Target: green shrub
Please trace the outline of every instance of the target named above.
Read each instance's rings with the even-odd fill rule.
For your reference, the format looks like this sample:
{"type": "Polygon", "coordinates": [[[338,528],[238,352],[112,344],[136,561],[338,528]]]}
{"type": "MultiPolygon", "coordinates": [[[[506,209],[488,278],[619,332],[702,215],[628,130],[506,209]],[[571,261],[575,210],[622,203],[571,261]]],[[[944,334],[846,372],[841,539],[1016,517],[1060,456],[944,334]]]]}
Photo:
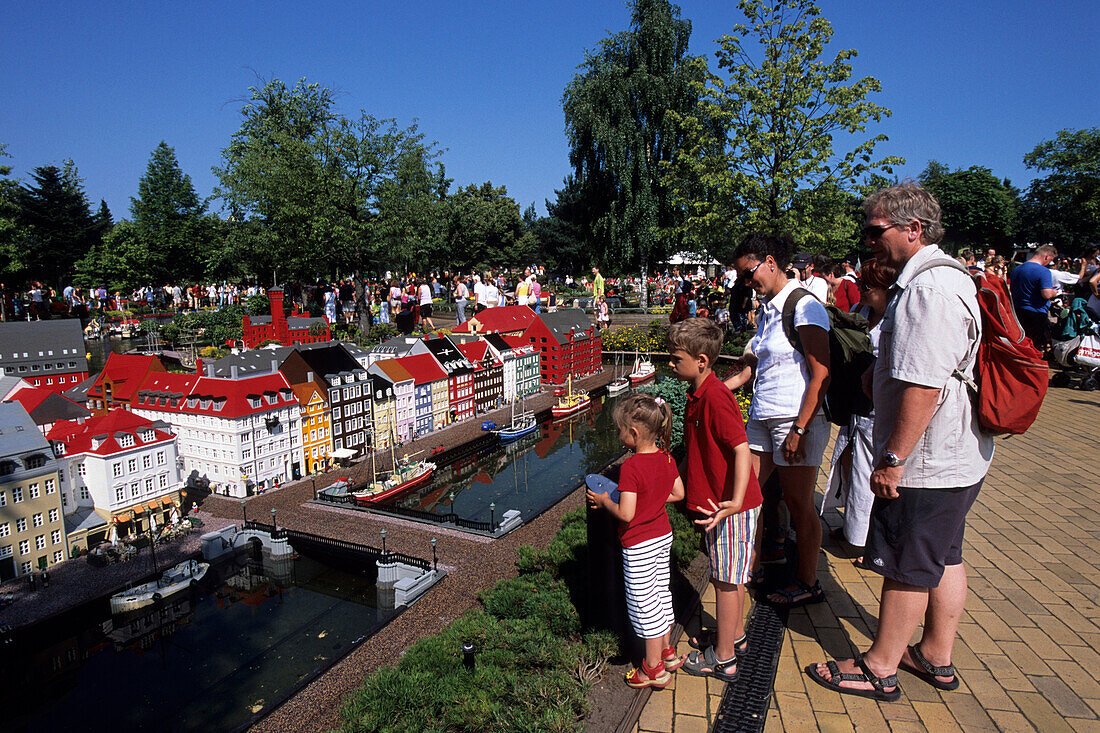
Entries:
{"type": "Polygon", "coordinates": [[[367,342],[373,344],[379,344],[395,336],[400,335],[400,331],[394,324],[386,323],[376,323],[370,330],[367,337],[367,342]]]}
{"type": "Polygon", "coordinates": [[[266,294],[257,294],[247,297],[245,307],[248,313],[253,316],[261,316],[270,314],[270,300],[266,294]]]}

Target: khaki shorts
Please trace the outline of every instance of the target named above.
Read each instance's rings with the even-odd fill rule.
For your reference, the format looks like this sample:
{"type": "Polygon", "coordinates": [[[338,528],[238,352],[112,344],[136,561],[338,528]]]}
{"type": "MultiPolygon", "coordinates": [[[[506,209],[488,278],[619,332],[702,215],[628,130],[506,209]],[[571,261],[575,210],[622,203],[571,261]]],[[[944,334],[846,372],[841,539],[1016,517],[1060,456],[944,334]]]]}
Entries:
{"type": "Polygon", "coordinates": [[[797,463],[789,463],[784,457],[782,447],[795,422],[796,417],[784,418],[750,419],[746,427],[748,443],[751,450],[758,453],[770,453],[776,466],[817,466],[821,464],[825,448],[830,435],[830,425],[823,414],[818,414],[810,423],[803,438],[805,449],[804,459],[797,463]]]}

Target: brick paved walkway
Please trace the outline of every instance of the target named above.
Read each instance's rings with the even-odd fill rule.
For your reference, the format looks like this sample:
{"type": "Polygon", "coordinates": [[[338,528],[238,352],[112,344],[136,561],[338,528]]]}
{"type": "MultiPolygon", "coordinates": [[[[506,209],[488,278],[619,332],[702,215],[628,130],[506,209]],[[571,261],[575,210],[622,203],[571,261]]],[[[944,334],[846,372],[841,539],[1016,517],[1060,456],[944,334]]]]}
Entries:
{"type": "MultiPolygon", "coordinates": [[[[1100,489],[1097,485],[1100,394],[1059,389],[1050,391],[1038,421],[1026,435],[998,440],[996,457],[968,523],[965,557],[971,587],[953,658],[963,683],[956,692],[940,692],[905,672],[898,674],[904,697],[890,704],[829,692],[806,679],[801,669],[813,662],[846,657],[869,646],[878,611],[879,575],[855,569],[844,552],[827,538],[819,567],[829,602],[791,612],[765,731],[978,731],[1100,731],[1100,552],[1100,489]]],[[[711,729],[723,686],[677,673],[674,691],[652,694],[635,730],[681,733],[711,729]]],[[[713,616],[713,594],[707,595],[705,609],[713,616]]],[[[838,515],[825,517],[832,527],[839,523],[838,515]]]]}

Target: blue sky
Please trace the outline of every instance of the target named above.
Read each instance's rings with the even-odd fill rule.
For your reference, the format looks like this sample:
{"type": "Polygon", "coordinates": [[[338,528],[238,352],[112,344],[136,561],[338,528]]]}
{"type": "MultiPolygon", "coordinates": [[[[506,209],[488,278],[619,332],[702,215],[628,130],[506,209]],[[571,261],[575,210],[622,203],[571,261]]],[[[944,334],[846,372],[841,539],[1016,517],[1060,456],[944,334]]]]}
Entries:
{"type": "MultiPolygon", "coordinates": [[[[0,142],[7,144],[14,175],[24,179],[32,168],[74,158],[93,205],[104,198],[117,219],[126,215],[153,148],[165,139],[203,197],[216,185],[210,170],[240,123],[239,109],[249,87],[276,76],[290,84],[303,77],[338,91],[339,112],[355,117],[360,109],[407,125],[417,118],[423,132],[445,149],[443,161],[456,186],[488,181],[505,186],[522,207],[534,202],[540,211],[570,169],[560,97],[585,55],[605,35],[628,27],[628,7],[619,0],[384,2],[46,2],[6,3],[0,34],[4,60],[0,83],[0,142]]],[[[834,27],[833,49],[856,48],[855,74],[878,77],[884,90],[874,99],[894,112],[873,130],[891,138],[877,150],[908,159],[898,174],[915,177],[931,158],[959,168],[982,164],[1024,189],[1034,173],[1024,168],[1021,157],[1060,129],[1100,126],[1100,2],[909,2],[827,0],[820,5],[834,27]]],[[[681,14],[693,22],[692,52],[713,57],[716,39],[742,20],[734,1],[685,1],[681,14]]]]}

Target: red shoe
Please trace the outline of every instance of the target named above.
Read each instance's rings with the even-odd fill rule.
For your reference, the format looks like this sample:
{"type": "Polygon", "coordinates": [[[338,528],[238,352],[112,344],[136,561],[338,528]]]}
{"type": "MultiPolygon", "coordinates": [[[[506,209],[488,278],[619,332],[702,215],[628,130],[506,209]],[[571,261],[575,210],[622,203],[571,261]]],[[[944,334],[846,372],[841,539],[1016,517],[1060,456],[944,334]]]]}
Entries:
{"type": "Polygon", "coordinates": [[[672,673],[679,669],[683,664],[683,658],[678,655],[673,647],[669,646],[663,650],[662,655],[663,664],[666,671],[672,673]]]}
{"type": "Polygon", "coordinates": [[[630,674],[626,676],[626,683],[633,688],[641,688],[650,687],[656,689],[663,689],[670,683],[672,676],[666,669],[664,663],[660,662],[655,668],[648,668],[643,658],[641,667],[633,669],[630,674]]]}

